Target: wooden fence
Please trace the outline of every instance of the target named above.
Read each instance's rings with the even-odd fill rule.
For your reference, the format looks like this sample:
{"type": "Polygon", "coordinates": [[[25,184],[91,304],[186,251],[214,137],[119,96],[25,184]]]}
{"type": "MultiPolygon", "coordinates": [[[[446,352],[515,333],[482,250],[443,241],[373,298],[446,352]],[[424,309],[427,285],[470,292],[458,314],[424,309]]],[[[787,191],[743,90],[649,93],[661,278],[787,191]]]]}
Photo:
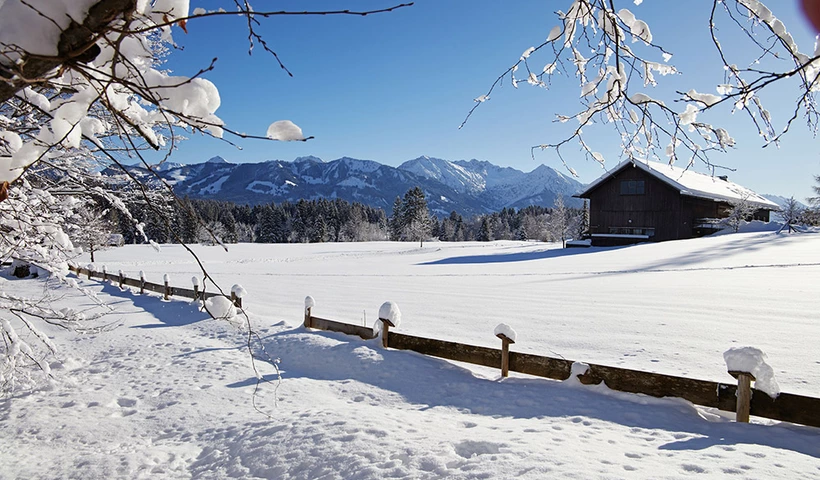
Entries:
{"type": "Polygon", "coordinates": [[[197,285],[192,289],[177,287],[172,286],[168,283],[159,284],[146,281],[144,278],[136,279],[130,278],[123,275],[119,271],[116,275],[105,271],[97,271],[72,265],[68,268],[79,276],[85,276],[89,279],[98,278],[104,282],[109,281],[116,284],[121,288],[128,286],[139,288],[140,295],[147,291],[162,294],[164,299],[168,299],[172,296],[184,297],[196,300],[198,299],[203,301],[216,296],[224,296],[231,299],[236,307],[242,307],[242,298],[237,297],[233,289],[229,297],[220,293],[200,291],[197,285]]]}
{"type": "MultiPolygon", "coordinates": [[[[820,427],[820,399],[787,393],[781,393],[774,399],[764,392],[750,388],[741,378],[740,384],[728,384],[586,363],[588,367],[583,375],[577,375],[581,383],[591,385],[603,382],[612,390],[658,397],[680,397],[694,404],[738,413],[738,421],[748,420],[748,414],[771,419],[816,427],[820,427]],[[744,387],[750,390],[744,396],[744,387]]],[[[394,332],[384,325],[382,331],[382,342],[385,347],[412,351],[440,358],[500,369],[506,363],[510,371],[563,381],[570,377],[574,361],[517,352],[509,352],[505,363],[503,350],[419,337],[394,332]]],[[[306,308],[304,327],[356,335],[367,340],[377,337],[372,328],[319,318],[312,315],[312,308],[306,308]]]]}

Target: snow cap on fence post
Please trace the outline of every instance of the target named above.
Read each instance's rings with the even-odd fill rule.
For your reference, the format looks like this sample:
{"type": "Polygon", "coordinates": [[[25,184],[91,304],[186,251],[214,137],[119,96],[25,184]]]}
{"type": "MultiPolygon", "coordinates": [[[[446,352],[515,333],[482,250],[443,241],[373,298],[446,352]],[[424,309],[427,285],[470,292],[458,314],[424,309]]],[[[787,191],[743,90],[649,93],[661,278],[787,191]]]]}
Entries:
{"type": "Polygon", "coordinates": [[[495,327],[494,332],[495,335],[502,340],[501,368],[502,372],[502,377],[508,377],[509,373],[509,345],[516,342],[517,336],[516,332],[508,324],[501,323],[495,327]]]}
{"type": "Polygon", "coordinates": [[[245,289],[239,284],[234,284],[231,289],[231,299],[236,307],[242,308],[242,299],[247,293],[245,289]]]}
{"type": "Polygon", "coordinates": [[[736,347],[730,349],[723,353],[727,368],[731,372],[742,372],[751,374],[755,379],[755,388],[765,393],[774,399],[779,395],[780,389],[775,377],[774,370],[766,361],[767,357],[765,353],[758,348],[748,347],[736,347]]]}
{"type": "Polygon", "coordinates": [[[751,396],[751,382],[755,381],[755,387],[773,398],[777,397],[779,393],[779,387],[774,377],[774,371],[765,361],[766,355],[759,349],[752,347],[736,347],[724,352],[724,357],[729,373],[738,380],[736,412],[736,422],[749,423],[751,396]]]}
{"type": "Polygon", "coordinates": [[[311,319],[312,309],[316,304],[314,298],[309,295],[305,297],[305,303],[304,326],[306,328],[311,328],[311,319]]]}
{"type": "Polygon", "coordinates": [[[401,322],[401,313],[398,307],[394,302],[389,301],[382,304],[379,310],[379,319],[382,323],[381,334],[382,332],[382,344],[384,348],[388,348],[389,327],[398,327],[401,322]]]}
{"type": "Polygon", "coordinates": [[[164,296],[164,300],[169,300],[171,294],[170,283],[170,278],[168,274],[166,272],[163,277],[164,284],[165,288],[164,296]]]}
{"type": "Polygon", "coordinates": [[[140,294],[144,294],[145,276],[145,275],[144,271],[140,270],[139,272],[140,280],[140,294]]]}
{"type": "Polygon", "coordinates": [[[89,281],[92,277],[92,273],[94,269],[94,265],[91,263],[87,265],[88,275],[88,276],[89,281]]]}
{"type": "Polygon", "coordinates": [[[193,287],[194,293],[194,301],[200,300],[199,299],[200,295],[199,291],[200,285],[199,278],[196,276],[192,276],[192,279],[191,279],[193,287]]]}

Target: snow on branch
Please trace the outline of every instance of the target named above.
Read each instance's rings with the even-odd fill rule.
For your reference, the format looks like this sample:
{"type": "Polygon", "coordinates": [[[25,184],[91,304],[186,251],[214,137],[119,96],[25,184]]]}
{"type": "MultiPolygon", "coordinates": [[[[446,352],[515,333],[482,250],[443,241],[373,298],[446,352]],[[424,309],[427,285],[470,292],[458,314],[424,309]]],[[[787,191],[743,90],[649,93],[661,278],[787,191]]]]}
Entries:
{"type": "Polygon", "coordinates": [[[708,123],[702,119],[708,111],[728,106],[728,113],[743,112],[766,145],[776,144],[801,113],[812,131],[816,133],[819,119],[815,97],[820,88],[820,49],[809,54],[801,52],[785,25],[760,0],[712,0],[711,5],[690,8],[690,12],[697,16],[699,8],[710,19],[707,32],[721,60],[714,70],[724,77],[715,87],[715,92],[700,92],[695,88],[654,93],[649,92],[662,85],[662,77],[683,75],[671,62],[673,54],[656,42],[649,24],[640,18],[640,1],[627,8],[617,9],[615,0],[571,0],[566,11],[556,11],[557,24],[551,27],[545,41],[529,48],[478,97],[459,128],[463,128],[477,109],[507,80],[516,88],[524,84],[548,90],[558,81],[577,84],[580,108],[574,112],[556,112],[555,122],[578,124],[565,137],[532,147],[532,156],[538,150],[552,150],[574,176],[578,174],[565,161],[562,150],[569,145],[576,144],[585,157],[604,166],[605,160],[588,138],[586,130],[596,131],[597,125],[606,125],[621,144],[621,158],[666,160],[670,165],[682,159],[688,166],[699,160],[713,167],[709,155],[712,151],[725,152],[736,144],[725,128],[708,123]],[[780,130],[774,127],[772,116],[758,95],[774,83],[797,78],[789,84],[797,87],[798,94],[793,114],[780,130]],[[719,41],[719,35],[740,35],[750,43],[757,54],[751,58],[731,58],[719,41]],[[663,99],[681,103],[682,107],[671,107],[663,99]]]}

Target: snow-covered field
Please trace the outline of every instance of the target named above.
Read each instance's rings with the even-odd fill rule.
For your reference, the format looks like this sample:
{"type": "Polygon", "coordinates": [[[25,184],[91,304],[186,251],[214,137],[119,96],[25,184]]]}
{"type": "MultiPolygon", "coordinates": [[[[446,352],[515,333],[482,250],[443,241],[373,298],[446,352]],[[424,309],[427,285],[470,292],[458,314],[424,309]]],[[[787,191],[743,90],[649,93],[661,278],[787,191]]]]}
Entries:
{"type": "MultiPolygon", "coordinates": [[[[193,247],[223,289],[239,282],[247,291],[245,306],[268,354],[281,360],[281,383],[272,366],[262,361],[255,363],[266,379],[254,397],[256,377],[248,358],[245,336],[227,322],[210,320],[184,300],[165,301],[82,280],[117,310],[105,319],[121,325],[110,332],[79,336],[50,330],[59,349],[55,386],[0,400],[0,478],[619,478],[817,478],[820,474],[820,430],[753,418],[751,425],[734,424],[729,415],[674,399],[657,399],[519,375],[501,381],[497,370],[458,365],[408,352],[382,350],[378,341],[302,329],[304,297],[316,298],[315,316],[371,325],[383,301],[394,301],[403,311],[400,332],[498,348],[493,330],[502,321],[518,332],[513,350],[731,383],[722,355],[728,348],[749,345],[766,351],[782,391],[820,397],[820,317],[816,294],[820,283],[820,233],[781,235],[759,232],[622,248],[561,250],[550,244],[515,242],[475,243],[369,243],[293,245],[235,245],[226,253],[218,247],[193,247]]],[[[159,283],[167,272],[173,285],[188,287],[198,265],[181,247],[168,245],[158,254],[149,247],[130,246],[98,253],[98,264],[159,283]]],[[[0,280],[2,290],[32,295],[44,286],[41,280],[0,280]]],[[[60,302],[77,307],[91,301],[62,288],[60,302]]]]}

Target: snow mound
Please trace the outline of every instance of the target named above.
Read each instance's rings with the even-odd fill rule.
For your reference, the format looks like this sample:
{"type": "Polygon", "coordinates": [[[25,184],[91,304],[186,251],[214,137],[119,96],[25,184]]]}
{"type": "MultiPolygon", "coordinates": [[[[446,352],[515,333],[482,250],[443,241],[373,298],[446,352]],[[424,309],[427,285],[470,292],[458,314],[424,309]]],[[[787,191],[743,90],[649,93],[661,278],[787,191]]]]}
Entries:
{"type": "Polygon", "coordinates": [[[586,374],[589,370],[589,364],[582,362],[576,361],[572,364],[569,378],[564,381],[573,384],[581,384],[579,377],[586,374]]]}
{"type": "Polygon", "coordinates": [[[398,307],[395,303],[389,301],[382,304],[379,310],[379,319],[387,320],[391,322],[393,326],[398,327],[401,322],[401,313],[398,307]]]}
{"type": "Polygon", "coordinates": [[[192,276],[192,279],[191,279],[193,287],[198,288],[200,285],[199,278],[196,276],[192,276]]]}
{"type": "Polygon", "coordinates": [[[735,371],[751,373],[755,378],[755,388],[768,394],[770,397],[775,398],[779,395],[780,389],[775,377],[772,367],[766,363],[766,354],[759,349],[752,347],[736,347],[724,352],[724,358],[729,371],[735,371]]]}
{"type": "Polygon", "coordinates": [[[504,335],[514,343],[516,342],[517,338],[517,334],[515,330],[507,324],[501,323],[495,327],[494,331],[494,335],[498,336],[500,335],[504,335]]]}
{"type": "Polygon", "coordinates": [[[204,304],[206,311],[214,318],[219,319],[232,320],[236,315],[236,310],[232,302],[226,297],[219,295],[207,299],[204,304]]]}

